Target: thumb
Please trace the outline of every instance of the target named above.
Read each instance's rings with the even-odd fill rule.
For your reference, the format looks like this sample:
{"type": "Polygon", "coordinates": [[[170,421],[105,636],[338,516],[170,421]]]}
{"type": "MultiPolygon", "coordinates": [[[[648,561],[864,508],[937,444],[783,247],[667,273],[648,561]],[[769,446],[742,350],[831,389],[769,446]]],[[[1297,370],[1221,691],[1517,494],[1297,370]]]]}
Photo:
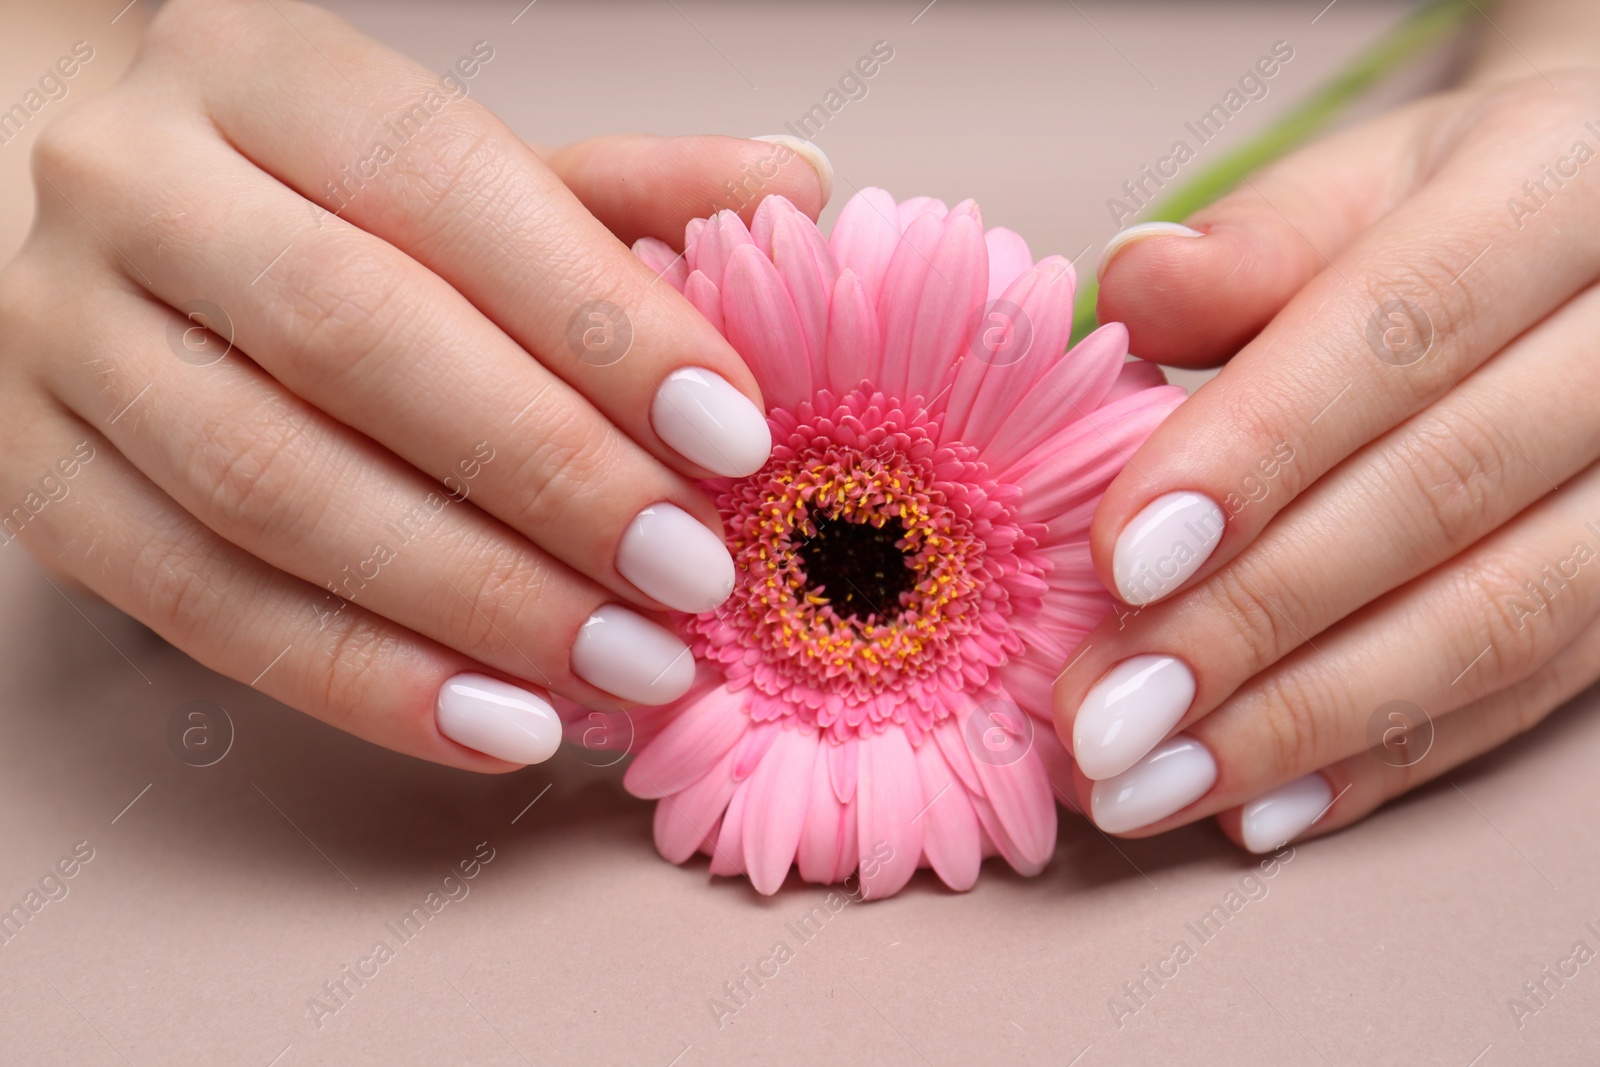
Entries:
{"type": "Polygon", "coordinates": [[[1181,225],[1148,222],[1121,230],[1105,245],[1098,269],[1101,285],[1097,308],[1100,322],[1122,321],[1129,329],[1131,351],[1152,362],[1189,367],[1217,366],[1245,345],[1316,275],[1363,231],[1391,209],[1423,179],[1418,162],[1419,133],[1434,109],[1420,104],[1315,143],[1263,170],[1230,194],[1195,213],[1181,225]]]}
{"type": "Polygon", "coordinates": [[[736,211],[748,225],[758,204],[768,195],[781,194],[814,221],[831,194],[832,170],[826,156],[812,143],[788,137],[757,141],[715,135],[672,137],[622,133],[585,140],[543,154],[545,161],[583,204],[625,244],[648,235],[680,248],[687,222],[726,209],[736,211]]]}

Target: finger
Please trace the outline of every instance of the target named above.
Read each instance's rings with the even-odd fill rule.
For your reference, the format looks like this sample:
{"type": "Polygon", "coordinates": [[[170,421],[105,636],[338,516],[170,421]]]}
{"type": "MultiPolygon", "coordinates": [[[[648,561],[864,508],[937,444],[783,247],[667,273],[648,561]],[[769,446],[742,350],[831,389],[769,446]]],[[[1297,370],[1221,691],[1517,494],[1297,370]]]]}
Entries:
{"type": "Polygon", "coordinates": [[[277,256],[276,240],[305,219],[303,200],[200,131],[151,125],[139,137],[161,162],[131,180],[145,184],[131,197],[124,181],[113,198],[91,204],[103,232],[136,263],[149,287],[170,305],[202,316],[279,381],[318,408],[383,445],[456,493],[473,492],[476,503],[582,574],[648,608],[670,607],[696,613],[716,606],[731,590],[733,571],[715,510],[699,491],[621,434],[579,394],[527,355],[449,286],[397,250],[343,221],[332,217],[297,256],[277,256]],[[150,219],[131,203],[171,205],[150,219]],[[206,193],[216,185],[234,190],[226,199],[206,193]]]}
{"type": "Polygon", "coordinates": [[[1363,751],[1381,737],[1395,708],[1409,709],[1411,722],[1426,716],[1434,720],[1531,676],[1600,615],[1600,466],[1594,466],[1453,561],[1372,604],[1250,682],[1223,705],[1122,774],[1093,784],[1091,807],[1101,829],[1144,836],[1244,803],[1320,768],[1363,751]],[[1181,759],[1166,750],[1183,748],[1181,759]]]}
{"type": "MultiPolygon", "coordinates": [[[[63,491],[24,522],[8,513],[3,541],[16,537],[35,554],[72,574],[97,594],[147,625],[202,664],[358,737],[412,756],[472,771],[497,773],[549,758],[559,745],[561,725],[544,691],[523,681],[495,677],[475,661],[269,566],[212,533],[137,472],[99,432],[62,411],[53,411],[27,430],[31,454],[58,457],[48,466],[63,491]]],[[[8,483],[6,499],[25,499],[8,483]]],[[[28,479],[20,463],[7,471],[28,479]]]]}
{"type": "Polygon", "coordinates": [[[721,136],[663,137],[639,134],[622,134],[587,139],[542,154],[546,164],[588,210],[620,240],[629,244],[642,237],[653,237],[681,250],[686,225],[693,219],[709,217],[722,209],[736,212],[748,226],[760,201],[771,194],[785,197],[814,221],[831,196],[833,176],[828,158],[813,143],[784,135],[750,140],[721,136]]]}
{"type": "Polygon", "coordinates": [[[1484,203],[1502,203],[1509,176],[1568,143],[1586,116],[1577,94],[1549,94],[1494,105],[1455,149],[1426,187],[1367,230],[1296,296],[1263,332],[1155,432],[1105,494],[1092,527],[1094,557],[1101,576],[1130,604],[1147,604],[1222,566],[1252,540],[1290,500],[1361,446],[1437,399],[1469,372],[1592,280],[1600,269],[1600,245],[1554,238],[1548,227],[1586,229],[1600,212],[1600,201],[1576,193],[1547,203],[1532,226],[1484,203]],[[1281,481],[1282,492],[1228,517],[1219,502],[1281,442],[1289,443],[1297,459],[1281,481]]]}
{"type": "MultiPolygon", "coordinates": [[[[226,17],[197,5],[152,30],[152,37],[201,77],[201,102],[227,140],[249,159],[316,204],[400,249],[449,283],[526,350],[585,396],[616,426],[663,461],[692,476],[750,474],[765,461],[771,445],[754,381],[728,342],[595,219],[533,152],[472,98],[464,73],[446,82],[362,36],[323,9],[290,1],[233,8],[226,17]],[[250,55],[246,64],[218,58],[250,55]]],[[[284,234],[285,260],[313,246],[316,224],[309,211],[302,226],[284,234]]],[[[493,61],[493,47],[481,41],[465,59],[482,65],[493,61]]]]}
{"type": "MultiPolygon", "coordinates": [[[[89,351],[113,351],[99,324],[116,324],[116,355],[85,368],[68,360],[52,361],[52,380],[65,403],[97,422],[122,453],[177,502],[214,531],[266,562],[505,673],[525,677],[580,701],[662,703],[682,695],[692,681],[693,663],[686,647],[666,630],[616,603],[603,591],[523,540],[469,502],[473,479],[463,474],[456,491],[447,490],[287,392],[237,353],[200,367],[173,357],[166,340],[190,324],[144,297],[103,300],[91,296],[81,318],[89,351]]],[[[477,469],[486,472],[499,460],[492,442],[470,454],[477,469]]]]}
{"type": "MultiPolygon", "coordinates": [[[[1363,605],[1453,557],[1600,458],[1600,429],[1586,393],[1562,386],[1592,373],[1594,334],[1600,330],[1600,290],[1590,289],[1523,336],[1434,405],[1391,431],[1318,481],[1230,565],[1167,601],[1108,620],[1093,633],[1055,684],[1058,720],[1082,771],[1093,780],[1119,774],[1165,737],[1205,716],[1243,684],[1363,605]],[[1351,516],[1360,516],[1359,536],[1351,536],[1351,516]]],[[[1248,508],[1276,491],[1284,468],[1297,459],[1286,445],[1242,482],[1229,507],[1248,508]]]]}
{"type": "Polygon", "coordinates": [[[1188,367],[1213,366],[1227,359],[1259,333],[1279,310],[1366,229],[1395,206],[1420,180],[1412,151],[1417,129],[1450,102],[1435,100],[1399,111],[1317,142],[1264,169],[1233,192],[1196,212],[1179,227],[1169,223],[1143,223],[1119,230],[1103,248],[1097,270],[1101,281],[1097,313],[1101,322],[1122,321],[1130,331],[1130,350],[1155,362],[1188,367]]]}
{"type": "Polygon", "coordinates": [[[1594,683],[1600,658],[1600,624],[1592,623],[1547,664],[1521,682],[1475,702],[1436,722],[1428,720],[1410,724],[1411,729],[1385,737],[1386,743],[1343,760],[1238,807],[1218,814],[1219,825],[1234,842],[1252,852],[1268,852],[1294,840],[1321,836],[1361,820],[1388,801],[1437,778],[1531,730],[1556,709],[1594,683]]]}

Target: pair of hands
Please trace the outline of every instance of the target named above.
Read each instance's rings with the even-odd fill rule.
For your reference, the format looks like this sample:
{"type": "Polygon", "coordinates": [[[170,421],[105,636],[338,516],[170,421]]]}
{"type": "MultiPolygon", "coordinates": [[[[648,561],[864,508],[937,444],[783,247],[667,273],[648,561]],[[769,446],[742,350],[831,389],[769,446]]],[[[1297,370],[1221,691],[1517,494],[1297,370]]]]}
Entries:
{"type": "MultiPolygon", "coordinates": [[[[508,770],[544,744],[469,728],[447,737],[434,713],[438,695],[464,676],[525,679],[509,693],[471,682],[492,704],[555,691],[587,703],[667,701],[688,684],[683,649],[647,612],[713,601],[724,583],[716,514],[688,480],[757,467],[767,448],[755,384],[727,343],[620,243],[646,234],[672,241],[738,177],[762,175],[747,203],[780,192],[814,217],[828,196],[826,175],[770,144],[722,138],[605,138],[539,158],[475,103],[317,9],[292,3],[219,5],[174,0],[155,21],[138,65],[119,88],[53,125],[36,150],[40,216],[25,252],[0,275],[5,532],[212,667],[362,737],[413,755],[478,771],[508,770]],[[441,91],[446,101],[380,160],[374,132],[441,91]]],[[[1597,675],[1593,555],[1600,555],[1599,425],[1576,383],[1593,380],[1595,192],[1573,149],[1600,108],[1600,80],[1571,72],[1429,99],[1301,152],[1189,222],[1202,236],[1126,232],[1103,263],[1102,318],[1127,321],[1137,353],[1163,363],[1228,366],[1134,455],[1097,514],[1093,549],[1104,580],[1132,603],[1088,638],[1056,687],[1059,726],[1081,765],[1078,802],[1108,831],[1145,835],[1216,813],[1230,836],[1256,850],[1339,825],[1522,730],[1597,675]],[[1395,744],[1397,729],[1426,720],[1437,734],[1420,761],[1395,744]]]]}

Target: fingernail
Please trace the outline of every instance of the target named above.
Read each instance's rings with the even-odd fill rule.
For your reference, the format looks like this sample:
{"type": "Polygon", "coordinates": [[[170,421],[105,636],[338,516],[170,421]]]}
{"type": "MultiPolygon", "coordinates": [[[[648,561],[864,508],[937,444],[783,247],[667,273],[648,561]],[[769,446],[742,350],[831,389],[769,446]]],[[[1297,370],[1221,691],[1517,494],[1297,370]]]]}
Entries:
{"type": "Polygon", "coordinates": [[[462,673],[451,678],[441,687],[436,707],[436,725],[443,735],[462,745],[488,755],[518,764],[537,764],[549,759],[559,748],[562,738],[562,724],[551,704],[539,696],[503,681],[477,673],[462,673]]]}
{"type": "Polygon", "coordinates": [[[833,188],[833,169],[830,161],[824,152],[813,142],[789,135],[761,135],[751,139],[786,146],[806,160],[816,172],[822,189],[822,199],[825,206],[830,199],[833,188]]]}
{"type": "Polygon", "coordinates": [[[1204,564],[1222,538],[1226,518],[1220,506],[1199,492],[1181,491],[1157,497],[1126,525],[1117,539],[1113,554],[1113,576],[1121,599],[1138,607],[1156,601],[1176,589],[1204,564]]]}
{"type": "Polygon", "coordinates": [[[1205,233],[1174,222],[1148,222],[1127,227],[1118,231],[1107,243],[1101,253],[1096,269],[1096,278],[1101,278],[1106,268],[1117,253],[1132,243],[1149,237],[1170,236],[1204,237],[1205,233]]]}
{"type": "Polygon", "coordinates": [[[1253,853],[1266,853],[1277,849],[1302,834],[1328,810],[1333,798],[1332,785],[1319,773],[1311,773],[1262,796],[1241,808],[1241,834],[1246,848],[1253,853]]]}
{"type": "Polygon", "coordinates": [[[672,372],[659,388],[652,405],[651,420],[657,435],[687,459],[726,478],[754,474],[764,465],[771,452],[772,440],[765,415],[744,395],[714,371],[693,367],[672,372]]]}
{"type": "Polygon", "coordinates": [[[693,682],[695,668],[690,650],[670,632],[628,609],[616,604],[605,604],[594,612],[582,625],[571,653],[572,670],[587,682],[622,699],[648,705],[663,704],[685,694],[693,682]]]}
{"type": "Polygon", "coordinates": [[[1096,780],[1108,779],[1128,769],[1155,747],[1180,721],[1192,703],[1196,688],[1195,676],[1185,663],[1169,655],[1136,655],[1115,666],[1091,688],[1080,707],[1073,726],[1073,755],[1084,776],[1096,780]]]}
{"type": "Polygon", "coordinates": [[[1110,833],[1127,832],[1159,821],[1189,805],[1206,793],[1216,781],[1216,764],[1209,750],[1196,739],[1181,735],[1162,744],[1122,774],[1095,783],[1091,792],[1091,814],[1097,826],[1110,833]]]}
{"type": "Polygon", "coordinates": [[[644,593],[677,610],[695,614],[708,611],[725,601],[732,591],[735,578],[734,563],[722,539],[688,513],[670,503],[657,503],[640,511],[621,537],[615,561],[618,571],[644,593]]]}

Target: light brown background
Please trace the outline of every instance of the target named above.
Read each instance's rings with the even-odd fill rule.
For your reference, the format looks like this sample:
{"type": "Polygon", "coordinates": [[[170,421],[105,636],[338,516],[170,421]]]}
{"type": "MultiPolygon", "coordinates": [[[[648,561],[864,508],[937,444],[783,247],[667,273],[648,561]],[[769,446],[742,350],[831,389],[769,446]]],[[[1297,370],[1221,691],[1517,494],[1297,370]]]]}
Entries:
{"type": "MultiPolygon", "coordinates": [[[[803,947],[785,927],[822,900],[824,889],[792,883],[775,898],[659,860],[650,843],[650,807],[623,794],[617,768],[589,768],[575,751],[508,778],[478,778],[371,749],[202,670],[116,613],[58,592],[14,546],[0,552],[0,908],[9,907],[81,839],[96,856],[0,955],[0,1062],[85,1064],[632,1063],[654,1066],[757,1062],[1120,1064],[1593,1063],[1600,963],[1586,967],[1519,1031],[1505,1001],[1599,925],[1600,726],[1591,692],[1526,739],[1336,837],[1304,847],[1208,945],[1186,930],[1254,868],[1208,825],[1143,842],[1113,843],[1080,821],[1064,817],[1057,858],[1040,878],[1022,881],[991,862],[975,891],[955,896],[924,875],[893,901],[848,907],[803,947]],[[319,1029],[306,1010],[322,983],[359,958],[483,840],[496,851],[465,899],[446,908],[319,1029]],[[173,709],[198,698],[226,707],[237,735],[225,758],[206,769],[180,763],[164,737],[173,709]],[[1198,955],[1119,1029],[1106,1001],[1182,938],[1198,955]],[[783,939],[797,953],[723,1029],[706,1002],[783,939]]],[[[511,25],[521,2],[401,5],[370,0],[336,5],[365,30],[441,70],[483,38],[497,54],[472,88],[527,139],[551,142],[624,128],[766,134],[807,109],[875,39],[891,41],[896,57],[818,138],[839,169],[837,205],[857,186],[980,200],[990,221],[1023,231],[1036,250],[1092,258],[1112,228],[1103,202],[1279,38],[1297,55],[1223,137],[1232,146],[1402,15],[1403,6],[1339,2],[1312,24],[1324,1],[1250,4],[987,4],[942,0],[912,23],[923,3],[734,5],[683,0],[600,6],[542,0],[511,25]]],[[[25,89],[31,67],[10,67],[0,97],[25,89]]]]}

